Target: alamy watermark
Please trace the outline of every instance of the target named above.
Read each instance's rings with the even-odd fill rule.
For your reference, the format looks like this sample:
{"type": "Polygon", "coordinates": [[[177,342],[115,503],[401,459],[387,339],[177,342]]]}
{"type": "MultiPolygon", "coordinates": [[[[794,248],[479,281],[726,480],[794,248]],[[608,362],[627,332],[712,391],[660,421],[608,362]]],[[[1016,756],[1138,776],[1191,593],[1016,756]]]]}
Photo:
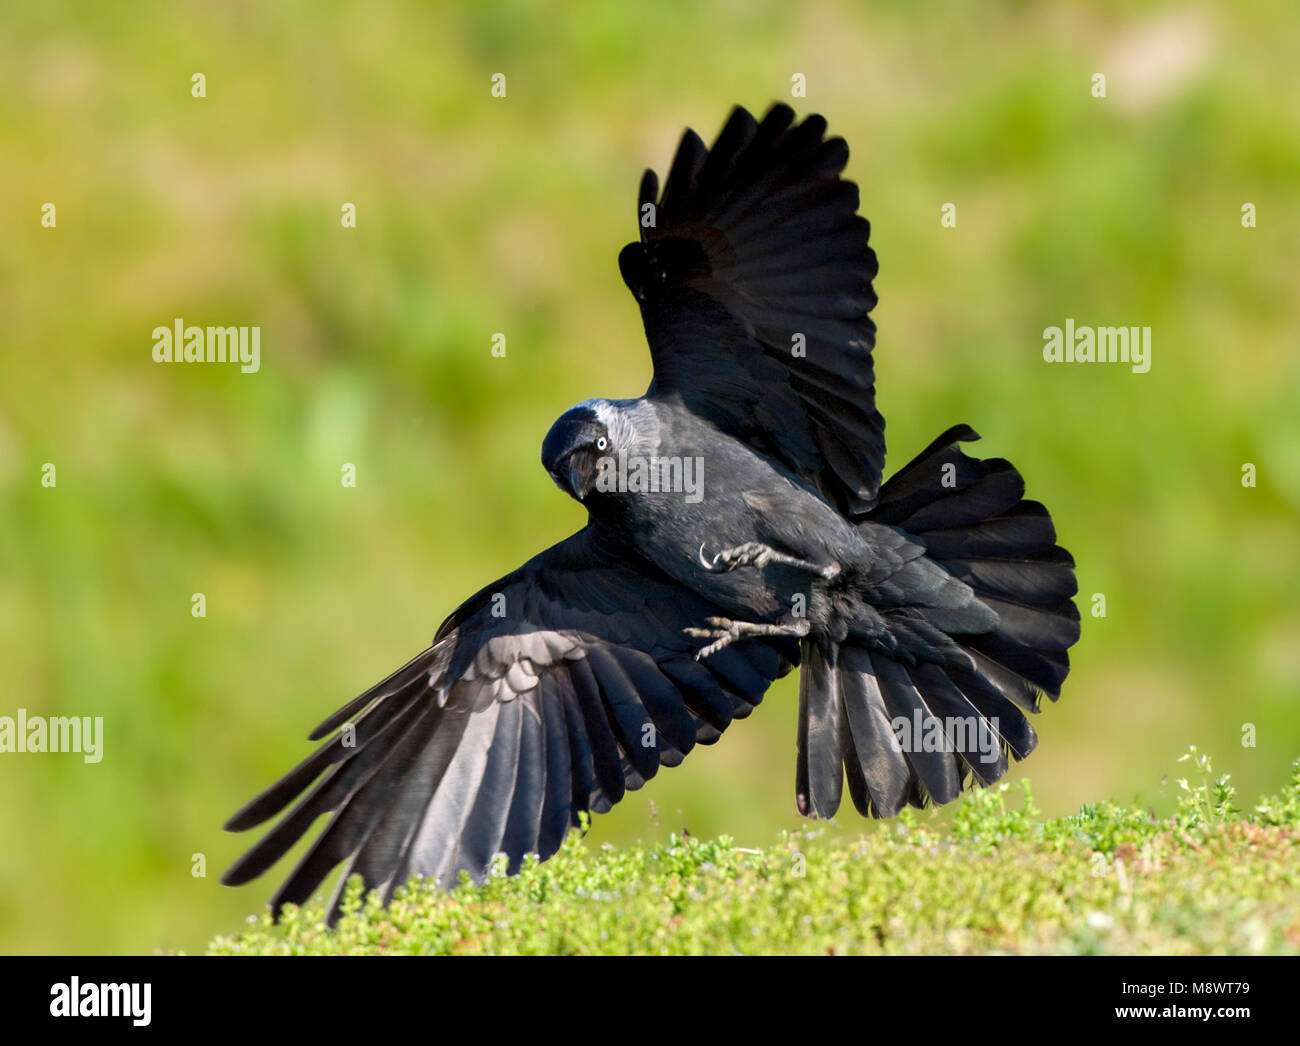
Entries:
{"type": "Polygon", "coordinates": [[[1147,373],[1151,365],[1151,327],[1102,327],[1076,326],[1073,318],[1067,318],[1063,329],[1054,325],[1043,330],[1043,357],[1046,362],[1128,363],[1134,373],[1147,373]]]}
{"type": "Polygon", "coordinates": [[[599,458],[595,489],[602,492],[635,493],[682,493],[686,503],[695,504],[703,500],[704,457],[650,456],[630,455],[621,450],[616,457],[606,456],[599,458]]]}
{"type": "Polygon", "coordinates": [[[152,359],[159,363],[237,363],[242,373],[256,373],[260,368],[260,326],[187,326],[179,316],[171,326],[158,326],[153,329],[152,359]]]}
{"type": "Polygon", "coordinates": [[[28,716],[26,708],[18,708],[16,717],[0,715],[0,754],[13,753],[81,753],[85,763],[99,763],[103,756],[103,717],[28,716]]]}
{"type": "Polygon", "coordinates": [[[49,1012],[52,1017],[108,1017],[131,1018],[132,1026],[143,1027],[151,1024],[151,982],[144,983],[130,982],[117,983],[81,982],[78,976],[72,976],[68,982],[56,982],[51,986],[49,1012]]]}
{"type": "Polygon", "coordinates": [[[998,717],[985,718],[977,716],[924,717],[920,709],[914,709],[911,717],[897,716],[891,720],[896,751],[909,752],[961,752],[969,761],[977,752],[981,763],[995,763],[1000,755],[998,717]]]}

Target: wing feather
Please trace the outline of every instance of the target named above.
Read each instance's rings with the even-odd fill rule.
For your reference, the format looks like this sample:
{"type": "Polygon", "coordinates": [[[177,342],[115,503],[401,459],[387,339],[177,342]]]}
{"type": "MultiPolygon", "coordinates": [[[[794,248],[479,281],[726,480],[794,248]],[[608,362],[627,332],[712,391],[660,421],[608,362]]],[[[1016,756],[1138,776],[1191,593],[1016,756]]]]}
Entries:
{"type": "MultiPolygon", "coordinates": [[[[232,817],[227,827],[240,831],[264,822],[299,801],[222,879],[237,885],[264,873],[306,835],[319,816],[332,815],[272,900],[273,909],[306,901],[340,862],[386,902],[413,873],[452,887],[464,871],[476,882],[486,875],[496,854],[503,852],[513,873],[529,852],[548,858],[585,811],[603,812],[666,765],[677,765],[698,741],[714,741],[732,718],[749,714],[771,682],[798,662],[798,649],[784,640],[747,639],[700,663],[692,659],[699,642],[683,632],[722,611],[646,563],[619,555],[592,525],[472,597],[442,625],[431,648],[321,724],[340,732],[232,817]],[[509,614],[499,617],[499,594],[509,614]]],[[[339,917],[343,879],[330,902],[330,921],[339,917]]]]}
{"type": "Polygon", "coordinates": [[[641,239],[620,253],[620,270],[641,307],[654,366],[649,396],[676,399],[729,434],[746,441],[808,481],[852,519],[864,515],[877,501],[884,459],[884,420],[875,407],[873,361],[876,258],[869,245],[869,223],[858,215],[858,186],[840,177],[850,154],[842,138],[825,139],[826,120],[814,114],[797,125],[788,106],[777,105],[759,122],[737,107],[710,150],[692,130],[684,133],[661,196],[652,170],[642,178],[638,206],[654,205],[654,223],[641,223],[641,239]]]}

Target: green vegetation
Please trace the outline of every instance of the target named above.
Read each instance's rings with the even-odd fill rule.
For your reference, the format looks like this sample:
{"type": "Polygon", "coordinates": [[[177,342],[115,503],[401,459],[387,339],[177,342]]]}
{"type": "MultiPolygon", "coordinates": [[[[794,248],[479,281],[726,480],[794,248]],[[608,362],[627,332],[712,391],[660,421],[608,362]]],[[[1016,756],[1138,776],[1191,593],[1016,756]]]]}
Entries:
{"type": "Polygon", "coordinates": [[[1020,806],[1010,785],[972,792],[961,801],[947,831],[912,811],[868,837],[829,839],[820,828],[787,834],[779,845],[761,851],[737,847],[727,836],[705,842],[690,836],[663,846],[589,849],[574,832],[559,855],[543,865],[530,861],[521,874],[447,892],[414,881],[386,910],[361,898],[360,879],[351,882],[344,916],[333,933],[321,926],[322,904],[290,910],[278,927],[265,915],[252,930],[211,942],[210,954],[692,954],[875,953],[1300,954],[1300,760],[1293,764],[1290,785],[1243,816],[1232,807],[1233,787],[1192,749],[1196,781],[1182,780],[1177,814],[1160,820],[1143,807],[1102,802],[1064,819],[1040,821],[1027,781],[1020,806]]]}

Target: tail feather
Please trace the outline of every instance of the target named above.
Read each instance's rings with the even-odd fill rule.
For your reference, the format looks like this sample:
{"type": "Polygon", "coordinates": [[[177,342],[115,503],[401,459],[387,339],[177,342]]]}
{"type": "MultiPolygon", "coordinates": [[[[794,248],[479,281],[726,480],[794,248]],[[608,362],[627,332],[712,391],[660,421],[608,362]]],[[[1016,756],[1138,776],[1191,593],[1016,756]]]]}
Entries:
{"type": "Polygon", "coordinates": [[[846,727],[839,704],[839,669],[832,651],[825,651],[818,645],[811,645],[807,651],[800,674],[800,722],[797,746],[796,794],[800,812],[809,816],[830,817],[840,805],[844,775],[841,768],[848,753],[846,727]]]}
{"type": "Polygon", "coordinates": [[[1006,512],[969,527],[940,527],[925,532],[929,554],[937,560],[968,558],[993,559],[1020,557],[1029,558],[1041,555],[1062,555],[1070,562],[1069,555],[1055,546],[1055,533],[1048,510],[1040,503],[1026,499],[1006,512]]]}
{"type": "Polygon", "coordinates": [[[943,671],[958,687],[963,695],[986,719],[997,722],[997,728],[1002,744],[1015,760],[1023,760],[1037,747],[1038,737],[1032,725],[1021,712],[1022,707],[976,668],[966,670],[959,667],[948,667],[943,671]]]}
{"type": "Polygon", "coordinates": [[[863,816],[891,817],[896,815],[907,802],[911,779],[910,770],[891,728],[882,688],[875,674],[870,653],[862,648],[849,646],[839,650],[842,666],[840,698],[852,742],[846,762],[850,791],[857,809],[863,816]]]}
{"type": "Polygon", "coordinates": [[[956,798],[961,788],[960,766],[952,754],[943,750],[936,742],[946,737],[941,720],[937,718],[913,675],[907,668],[887,657],[877,657],[875,667],[892,721],[902,720],[923,725],[920,736],[913,736],[911,745],[904,745],[911,766],[926,796],[941,804],[956,798]],[[937,735],[931,723],[937,724],[937,735]]]}
{"type": "Polygon", "coordinates": [[[1035,556],[1018,559],[973,557],[965,558],[935,559],[938,564],[959,580],[990,597],[1013,601],[1035,607],[1057,607],[1077,590],[1077,584],[1072,565],[1066,561],[1053,561],[1054,553],[1042,553],[1035,556]]]}
{"type": "Polygon", "coordinates": [[[1050,608],[1032,606],[981,593],[982,602],[994,609],[999,617],[999,628],[993,634],[1006,642],[1050,655],[1052,651],[1065,649],[1079,639],[1080,619],[1077,609],[1072,602],[1067,601],[1050,608]]]}
{"type": "Polygon", "coordinates": [[[984,786],[1003,777],[1008,768],[1007,752],[1001,743],[997,727],[985,713],[963,693],[949,676],[937,665],[927,663],[910,668],[910,674],[927,700],[931,712],[947,725],[946,736],[960,758],[964,777],[968,771],[984,786]],[[952,723],[967,723],[967,730],[974,732],[968,739],[958,735],[952,723]]]}
{"type": "Polygon", "coordinates": [[[1042,693],[1055,701],[1069,670],[1068,648],[1080,638],[1080,616],[1072,598],[1077,592],[1073,558],[1059,546],[1049,513],[1039,502],[1024,500],[1024,481],[1009,461],[968,457],[957,444],[979,438],[967,425],[948,430],[884,485],[869,522],[892,526],[926,545],[926,557],[973,591],[979,603],[997,615],[996,628],[979,632],[948,631],[932,607],[886,612],[892,626],[911,643],[910,651],[887,653],[852,635],[839,644],[805,640],[801,681],[799,786],[803,813],[830,817],[839,806],[842,776],[847,772],[849,793],[859,811],[876,817],[893,817],[906,802],[917,806],[951,801],[970,780],[986,786],[1004,777],[1010,761],[1026,758],[1038,743],[1026,714],[1038,712],[1042,693]]]}

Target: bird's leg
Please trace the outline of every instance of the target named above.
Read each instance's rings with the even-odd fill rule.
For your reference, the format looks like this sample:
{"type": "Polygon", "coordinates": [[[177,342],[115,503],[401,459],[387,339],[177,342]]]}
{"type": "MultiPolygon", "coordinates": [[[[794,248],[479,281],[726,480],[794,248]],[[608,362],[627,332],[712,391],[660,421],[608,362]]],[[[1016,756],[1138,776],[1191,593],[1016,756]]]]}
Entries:
{"type": "Polygon", "coordinates": [[[760,569],[772,563],[785,565],[812,573],[828,580],[838,575],[841,569],[838,563],[823,565],[815,564],[781,552],[759,542],[748,542],[720,551],[711,558],[706,557],[702,543],[699,553],[699,561],[704,568],[714,573],[729,572],[741,567],[752,566],[760,569]]]}
{"type": "Polygon", "coordinates": [[[785,623],[770,624],[732,621],[721,617],[709,617],[705,619],[710,628],[687,627],[683,630],[685,634],[698,638],[711,639],[715,641],[700,649],[694,657],[698,662],[740,639],[757,636],[771,636],[804,637],[810,632],[810,622],[805,618],[788,619],[785,623]]]}

